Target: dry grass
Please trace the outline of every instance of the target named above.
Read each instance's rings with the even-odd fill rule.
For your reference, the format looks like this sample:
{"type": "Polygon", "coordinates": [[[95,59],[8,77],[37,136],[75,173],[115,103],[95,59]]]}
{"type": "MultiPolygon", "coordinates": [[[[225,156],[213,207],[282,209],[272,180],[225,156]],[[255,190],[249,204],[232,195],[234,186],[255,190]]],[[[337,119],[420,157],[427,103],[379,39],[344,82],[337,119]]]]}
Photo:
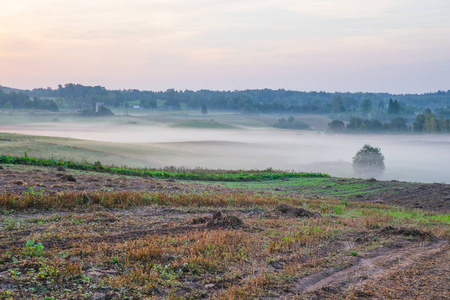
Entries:
{"type": "MultiPolygon", "coordinates": [[[[243,299],[269,297],[291,298],[304,293],[297,283],[306,276],[326,270],[344,270],[358,264],[361,256],[369,256],[401,246],[407,249],[423,244],[434,245],[435,241],[413,236],[383,234],[381,228],[386,226],[418,228],[433,233],[439,240],[448,239],[450,232],[448,220],[438,213],[425,213],[375,204],[349,203],[336,200],[291,198],[244,193],[171,193],[103,192],[88,193],[28,194],[0,194],[0,206],[3,211],[0,221],[0,299],[28,299],[49,297],[76,299],[90,299],[95,296],[122,299],[126,297],[168,299],[197,299],[203,297],[214,299],[243,299]],[[212,227],[192,220],[206,217],[219,210],[222,214],[239,218],[244,224],[238,228],[223,226],[212,227]],[[300,218],[276,210],[280,202],[320,213],[322,218],[300,218]]],[[[423,277],[405,268],[403,273],[394,273],[388,278],[389,284],[401,281],[402,276],[423,277]]],[[[339,298],[353,297],[358,291],[341,289],[335,293],[339,298]]],[[[372,289],[371,294],[388,298],[385,289],[372,289]]],[[[427,295],[417,283],[413,288],[421,290],[414,295],[427,295]]],[[[443,280],[430,275],[429,279],[443,280]]],[[[303,296],[315,298],[311,293],[303,296]]],[[[322,293],[326,299],[332,296],[322,293]]]]}

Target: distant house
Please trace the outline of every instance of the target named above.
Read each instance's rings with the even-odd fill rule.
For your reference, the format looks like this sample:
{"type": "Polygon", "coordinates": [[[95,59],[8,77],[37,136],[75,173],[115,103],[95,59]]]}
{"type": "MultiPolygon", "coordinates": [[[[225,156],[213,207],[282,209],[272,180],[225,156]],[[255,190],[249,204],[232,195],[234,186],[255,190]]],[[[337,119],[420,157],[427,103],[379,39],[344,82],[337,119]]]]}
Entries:
{"type": "Polygon", "coordinates": [[[138,105],[135,105],[131,108],[136,109],[140,109],[142,108],[138,105]]]}

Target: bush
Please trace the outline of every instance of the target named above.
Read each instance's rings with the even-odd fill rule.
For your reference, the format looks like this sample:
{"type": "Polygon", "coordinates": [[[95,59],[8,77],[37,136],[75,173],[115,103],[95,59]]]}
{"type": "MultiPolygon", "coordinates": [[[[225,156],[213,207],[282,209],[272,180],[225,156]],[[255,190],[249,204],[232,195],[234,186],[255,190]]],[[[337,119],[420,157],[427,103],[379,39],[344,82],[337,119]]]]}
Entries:
{"type": "Polygon", "coordinates": [[[114,116],[115,114],[108,108],[104,106],[99,106],[98,111],[96,114],[98,116],[114,116]]]}
{"type": "Polygon", "coordinates": [[[278,121],[278,123],[274,124],[274,127],[279,128],[287,129],[306,130],[310,129],[310,126],[307,124],[301,121],[296,121],[294,117],[290,116],[287,120],[284,118],[280,118],[278,121]]]}
{"type": "Polygon", "coordinates": [[[375,178],[380,177],[383,173],[385,169],[384,161],[384,157],[382,153],[380,148],[370,146],[368,143],[359,150],[353,158],[352,164],[355,175],[359,177],[368,178],[375,178]]]}
{"type": "Polygon", "coordinates": [[[345,126],[344,122],[339,120],[334,120],[329,123],[328,124],[328,130],[332,132],[342,132],[344,130],[345,126]]]}

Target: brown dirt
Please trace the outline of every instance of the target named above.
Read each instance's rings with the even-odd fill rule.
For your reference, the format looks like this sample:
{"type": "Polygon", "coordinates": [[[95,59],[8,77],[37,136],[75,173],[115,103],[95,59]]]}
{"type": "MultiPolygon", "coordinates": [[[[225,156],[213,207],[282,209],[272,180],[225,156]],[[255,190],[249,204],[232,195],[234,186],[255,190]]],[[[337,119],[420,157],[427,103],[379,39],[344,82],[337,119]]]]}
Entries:
{"type": "Polygon", "coordinates": [[[422,240],[429,240],[433,241],[437,238],[432,234],[428,232],[426,232],[413,228],[396,228],[391,226],[387,226],[380,230],[380,233],[384,235],[400,235],[408,237],[416,238],[422,240]]]}
{"type": "Polygon", "coordinates": [[[386,191],[375,192],[376,195],[361,195],[358,197],[350,197],[351,200],[372,202],[392,205],[405,206],[411,208],[415,208],[439,211],[450,211],[450,185],[437,183],[428,184],[420,183],[409,183],[392,181],[390,182],[380,182],[376,183],[390,188],[386,191]]]}
{"type": "MultiPolygon", "coordinates": [[[[438,239],[426,231],[410,228],[385,227],[380,229],[358,231],[340,236],[334,241],[321,241],[314,247],[312,240],[308,253],[299,254],[289,251],[281,251],[272,256],[273,260],[266,261],[267,253],[262,247],[261,260],[251,265],[243,262],[228,265],[231,276],[213,280],[216,275],[198,275],[191,266],[183,268],[187,274],[178,293],[190,295],[190,299],[203,298],[221,298],[214,295],[230,290],[229,286],[245,285],[261,272],[283,275],[293,261],[301,264],[298,274],[307,269],[310,274],[277,286],[270,286],[271,299],[444,299],[448,292],[449,253],[450,247],[445,239],[438,239]],[[374,243],[379,243],[383,239],[383,246],[373,249],[364,249],[374,243]],[[361,254],[354,256],[343,253],[358,249],[361,254]],[[332,259],[331,265],[326,263],[327,259],[332,259]],[[407,289],[401,287],[407,285],[407,289]]],[[[184,234],[188,241],[192,233],[233,230],[233,236],[246,232],[255,237],[254,244],[268,234],[267,227],[279,232],[291,230],[299,221],[314,222],[325,222],[328,217],[307,220],[299,218],[260,219],[261,216],[272,211],[248,211],[228,209],[218,212],[213,208],[207,210],[200,208],[143,207],[137,209],[113,211],[65,213],[46,212],[16,215],[17,226],[0,234],[0,252],[22,250],[27,241],[35,239],[42,243],[47,252],[65,254],[64,261],[83,264],[83,272],[96,281],[104,278],[125,276],[130,271],[120,268],[108,261],[99,267],[89,256],[80,255],[81,249],[93,247],[108,247],[103,254],[112,258],[118,250],[115,246],[154,236],[166,236],[168,240],[184,234]]],[[[19,288],[10,271],[16,267],[23,275],[33,266],[31,259],[26,265],[15,264],[13,260],[6,260],[0,270],[0,287],[18,292],[19,288]]],[[[167,298],[171,290],[159,289],[158,299],[167,298]]],[[[111,295],[112,299],[120,299],[123,295],[111,295]]],[[[172,256],[162,257],[167,261],[174,260],[172,256]]],[[[26,293],[16,299],[27,299],[26,293]]],[[[223,270],[218,276],[224,276],[223,270]]]]}
{"type": "Polygon", "coordinates": [[[206,224],[207,229],[208,228],[215,229],[220,228],[224,229],[225,228],[230,228],[235,229],[240,228],[244,225],[243,221],[239,218],[238,217],[226,214],[222,214],[221,212],[215,212],[212,217],[203,217],[195,218],[192,220],[192,224],[206,224]]]}
{"type": "Polygon", "coordinates": [[[172,179],[160,179],[133,177],[129,177],[91,172],[78,172],[61,168],[35,168],[24,166],[15,166],[12,168],[3,166],[0,170],[0,184],[5,192],[18,193],[28,192],[31,186],[34,192],[52,193],[70,190],[73,191],[93,191],[97,190],[118,191],[178,192],[183,191],[190,191],[194,190],[200,192],[208,190],[215,190],[226,189],[222,187],[203,185],[193,183],[185,184],[172,179]]]}
{"type": "MultiPolygon", "coordinates": [[[[301,279],[295,286],[296,298],[301,299],[359,299],[363,298],[380,299],[376,295],[380,295],[379,288],[390,296],[381,299],[447,299],[444,295],[448,296],[450,291],[448,284],[449,265],[447,261],[441,270],[437,270],[435,262],[439,260],[444,260],[449,257],[450,248],[446,240],[425,245],[414,244],[404,248],[372,253],[359,259],[355,265],[340,271],[333,269],[327,269],[301,279]],[[401,286],[392,279],[402,273],[418,272],[423,266],[430,267],[430,263],[434,269],[447,275],[439,280],[433,276],[435,282],[424,282],[415,290],[401,290],[401,286]],[[386,285],[386,281],[396,285],[396,290],[389,291],[386,285]],[[433,284],[431,292],[428,285],[433,284]],[[427,290],[427,294],[423,294],[423,290],[427,290]]],[[[410,277],[411,281],[418,281],[422,278],[410,277]]],[[[426,272],[420,272],[420,277],[426,276],[426,272]]]]}
{"type": "Polygon", "coordinates": [[[322,216],[319,213],[315,212],[311,212],[302,208],[301,208],[290,206],[286,204],[280,204],[276,209],[277,212],[284,216],[296,217],[303,218],[318,218],[322,216]]]}

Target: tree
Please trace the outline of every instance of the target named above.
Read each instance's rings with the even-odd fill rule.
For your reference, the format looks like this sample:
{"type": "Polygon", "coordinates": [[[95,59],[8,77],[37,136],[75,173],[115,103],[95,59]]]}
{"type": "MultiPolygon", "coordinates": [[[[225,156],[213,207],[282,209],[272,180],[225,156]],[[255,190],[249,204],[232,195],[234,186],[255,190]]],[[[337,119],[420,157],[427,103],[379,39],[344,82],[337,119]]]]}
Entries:
{"type": "Polygon", "coordinates": [[[416,132],[423,132],[424,130],[425,122],[426,118],[425,118],[424,114],[419,113],[416,117],[416,119],[413,124],[413,131],[416,132]]]}
{"type": "Polygon", "coordinates": [[[274,127],[279,128],[288,129],[305,130],[310,129],[310,126],[307,124],[299,120],[297,122],[294,117],[290,116],[287,120],[284,118],[280,118],[278,121],[278,123],[274,124],[274,127]]]}
{"type": "Polygon", "coordinates": [[[115,114],[108,108],[104,106],[99,106],[98,110],[99,111],[94,114],[97,116],[114,116],[115,114]]]}
{"type": "Polygon", "coordinates": [[[395,100],[390,99],[388,104],[387,113],[390,115],[398,115],[400,112],[400,104],[395,100]]]}
{"type": "Polygon", "coordinates": [[[205,117],[208,113],[208,110],[206,105],[204,103],[201,107],[201,112],[205,117]]]}
{"type": "Polygon", "coordinates": [[[155,99],[143,98],[145,99],[140,99],[140,106],[144,109],[150,109],[155,110],[157,107],[157,103],[155,99]]]}
{"type": "Polygon", "coordinates": [[[12,110],[14,108],[12,103],[9,101],[8,101],[4,104],[3,108],[6,110],[12,110]]]}
{"type": "Polygon", "coordinates": [[[363,114],[366,115],[372,110],[372,103],[369,99],[365,98],[367,99],[364,99],[362,103],[361,108],[363,114]]]}
{"type": "Polygon", "coordinates": [[[380,148],[374,147],[368,144],[366,144],[359,150],[353,158],[352,163],[354,174],[357,176],[365,178],[375,178],[380,177],[383,173],[385,169],[384,161],[384,157],[382,153],[380,148]]]}
{"type": "Polygon", "coordinates": [[[332,132],[342,132],[344,130],[345,126],[344,122],[339,120],[334,120],[329,123],[328,124],[328,130],[332,132]]]}
{"type": "Polygon", "coordinates": [[[333,97],[332,106],[332,112],[335,114],[337,114],[341,112],[345,111],[344,102],[341,95],[337,94],[336,93],[333,97]]]}
{"type": "Polygon", "coordinates": [[[394,131],[406,131],[408,130],[407,126],[406,121],[404,118],[400,117],[395,117],[397,118],[392,119],[390,123],[390,129],[394,131]]]}
{"type": "Polygon", "coordinates": [[[381,131],[383,128],[382,123],[378,120],[374,118],[371,121],[370,119],[369,128],[367,128],[371,131],[381,131]]]}
{"type": "Polygon", "coordinates": [[[295,118],[292,116],[290,116],[287,120],[288,129],[289,128],[291,128],[295,121],[295,118]]]}

